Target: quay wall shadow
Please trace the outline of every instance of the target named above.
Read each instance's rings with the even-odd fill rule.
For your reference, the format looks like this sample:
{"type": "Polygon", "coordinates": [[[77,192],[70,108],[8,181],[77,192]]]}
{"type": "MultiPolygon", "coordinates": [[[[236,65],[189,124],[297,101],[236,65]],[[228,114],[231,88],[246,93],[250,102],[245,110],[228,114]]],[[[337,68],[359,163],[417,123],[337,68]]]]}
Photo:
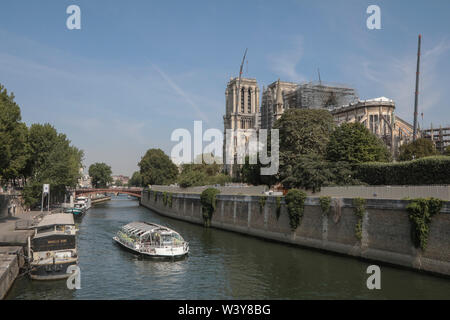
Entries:
{"type": "MultiPolygon", "coordinates": [[[[355,230],[358,220],[354,211],[353,198],[334,198],[328,215],[323,214],[317,197],[307,197],[305,204],[305,208],[301,224],[295,231],[291,231],[288,214],[283,198],[280,202],[279,217],[277,213],[277,202],[275,196],[267,196],[264,207],[260,202],[261,196],[227,195],[218,194],[216,198],[216,209],[211,220],[211,227],[310,248],[318,249],[370,260],[382,262],[443,275],[450,276],[450,202],[445,202],[442,211],[432,218],[427,246],[424,251],[414,248],[411,238],[411,226],[406,208],[409,201],[405,200],[377,199],[367,199],[362,224],[362,239],[357,239],[355,230]]],[[[144,190],[141,199],[141,205],[165,216],[203,225],[202,209],[200,201],[200,194],[171,193],[171,202],[168,193],[165,202],[163,192],[144,190]]]]}

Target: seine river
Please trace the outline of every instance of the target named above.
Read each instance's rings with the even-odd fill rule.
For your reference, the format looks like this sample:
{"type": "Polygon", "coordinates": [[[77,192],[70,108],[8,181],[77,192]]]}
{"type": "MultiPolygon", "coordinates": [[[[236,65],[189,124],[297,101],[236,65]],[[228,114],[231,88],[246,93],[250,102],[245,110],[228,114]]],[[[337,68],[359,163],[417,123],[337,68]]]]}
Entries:
{"type": "Polygon", "coordinates": [[[150,210],[139,206],[138,202],[124,197],[118,197],[109,202],[92,207],[80,223],[78,240],[79,264],[81,271],[81,290],[67,290],[65,280],[49,282],[32,281],[25,277],[17,279],[6,299],[450,299],[450,280],[401,269],[381,265],[381,290],[369,290],[366,286],[367,277],[366,270],[370,263],[351,258],[275,243],[220,230],[210,229],[160,216],[150,210]],[[190,244],[190,254],[186,259],[178,261],[161,261],[143,260],[117,246],[112,240],[114,233],[124,224],[137,220],[154,222],[168,226],[178,231],[190,244]]]}

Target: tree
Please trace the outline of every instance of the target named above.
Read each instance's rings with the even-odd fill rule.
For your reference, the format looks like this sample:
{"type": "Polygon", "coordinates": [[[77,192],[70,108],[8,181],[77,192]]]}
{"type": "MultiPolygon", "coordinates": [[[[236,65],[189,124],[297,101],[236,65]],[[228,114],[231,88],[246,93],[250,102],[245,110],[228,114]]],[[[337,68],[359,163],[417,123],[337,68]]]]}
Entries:
{"type": "Polygon", "coordinates": [[[328,160],[336,162],[341,161],[351,163],[376,162],[386,162],[390,160],[390,155],[388,149],[381,139],[380,139],[372,133],[362,124],[358,122],[359,123],[345,123],[335,129],[330,138],[326,151],[326,157],[328,160]]]}
{"type": "Polygon", "coordinates": [[[329,111],[320,109],[288,109],[283,114],[275,123],[274,128],[279,130],[279,158],[280,164],[277,178],[280,182],[290,177],[301,160],[305,156],[310,156],[322,159],[325,154],[327,144],[331,133],[334,127],[333,117],[329,111]]]}
{"type": "Polygon", "coordinates": [[[129,181],[129,186],[140,187],[142,187],[143,186],[142,181],[142,177],[139,171],[135,171],[137,172],[134,172],[130,180],[129,181]]]}
{"type": "Polygon", "coordinates": [[[175,182],[178,174],[178,168],[166,154],[160,149],[149,149],[141,160],[138,164],[142,178],[143,185],[151,185],[155,184],[160,185],[166,185],[171,184],[175,182]]]}
{"type": "Polygon", "coordinates": [[[27,140],[28,130],[25,124],[21,122],[21,115],[20,108],[14,101],[14,94],[8,94],[7,90],[0,83],[0,181],[12,180],[15,184],[15,180],[25,176],[25,168],[28,155],[26,140],[27,140]]]}
{"type": "Polygon", "coordinates": [[[399,151],[399,161],[408,161],[429,156],[438,155],[434,144],[431,140],[423,138],[418,139],[405,145],[400,146],[399,151]]]}
{"type": "Polygon", "coordinates": [[[214,157],[212,154],[205,154],[197,156],[195,163],[182,164],[181,169],[181,173],[177,180],[180,186],[184,188],[194,186],[214,185],[218,184],[223,185],[227,182],[231,182],[231,177],[227,175],[221,173],[222,169],[222,165],[218,163],[219,159],[214,157]],[[213,162],[211,163],[207,163],[204,161],[213,162]]]}
{"type": "Polygon", "coordinates": [[[79,177],[79,168],[81,168],[84,152],[71,145],[65,134],[58,133],[55,128],[48,124],[33,124],[29,130],[27,142],[30,155],[27,160],[25,170],[30,178],[24,189],[24,195],[25,203],[31,207],[39,203],[42,191],[42,184],[46,183],[51,185],[51,193],[53,199],[57,198],[62,199],[65,193],[67,187],[75,187],[79,177]]]}
{"type": "Polygon", "coordinates": [[[95,188],[105,188],[108,184],[113,182],[113,180],[111,176],[112,172],[111,167],[104,163],[93,163],[89,168],[89,176],[91,177],[92,183],[95,188]]]}

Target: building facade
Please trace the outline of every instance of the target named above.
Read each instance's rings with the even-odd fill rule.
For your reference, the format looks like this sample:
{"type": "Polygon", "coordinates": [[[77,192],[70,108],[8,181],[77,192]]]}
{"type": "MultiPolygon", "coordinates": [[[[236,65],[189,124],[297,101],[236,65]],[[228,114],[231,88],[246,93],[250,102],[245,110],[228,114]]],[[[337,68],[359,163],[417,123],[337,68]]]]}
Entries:
{"type": "Polygon", "coordinates": [[[259,110],[259,102],[260,90],[258,85],[256,79],[246,78],[240,78],[231,78],[227,85],[225,92],[225,97],[226,111],[223,117],[224,123],[224,158],[225,162],[228,153],[234,160],[232,164],[225,164],[225,171],[231,174],[236,173],[237,168],[233,163],[236,163],[237,145],[237,136],[231,137],[232,141],[231,140],[230,150],[227,150],[227,130],[234,132],[246,129],[258,129],[260,125],[259,121],[260,117],[259,110]]]}

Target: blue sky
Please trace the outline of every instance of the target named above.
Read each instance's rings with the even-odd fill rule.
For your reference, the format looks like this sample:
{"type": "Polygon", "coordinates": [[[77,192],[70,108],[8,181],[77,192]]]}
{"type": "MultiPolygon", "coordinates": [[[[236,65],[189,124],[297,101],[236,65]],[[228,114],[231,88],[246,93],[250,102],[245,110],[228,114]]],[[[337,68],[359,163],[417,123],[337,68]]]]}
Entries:
{"type": "Polygon", "coordinates": [[[222,128],[225,103],[224,91],[229,77],[237,75],[244,50],[248,48],[248,63],[244,69],[244,76],[256,78],[261,88],[278,79],[289,81],[317,81],[317,68],[320,68],[322,80],[347,84],[355,88],[362,99],[384,96],[396,100],[398,116],[412,122],[417,41],[418,33],[423,34],[420,109],[424,114],[424,126],[450,125],[450,18],[450,1],[292,1],[150,1],[50,0],[40,1],[2,0],[0,11],[0,82],[16,94],[16,100],[21,107],[23,120],[28,124],[49,122],[71,139],[72,143],[86,152],[85,166],[95,162],[105,162],[111,165],[114,173],[131,175],[145,150],[158,146],[169,154],[175,143],[170,141],[171,132],[177,128],[185,128],[193,132],[193,120],[204,120],[204,128],[222,128]],[[66,8],[74,3],[81,8],[82,30],[67,30],[66,25],[66,8]],[[368,30],[366,26],[366,9],[371,3],[381,7],[381,30],[368,30]]]}

